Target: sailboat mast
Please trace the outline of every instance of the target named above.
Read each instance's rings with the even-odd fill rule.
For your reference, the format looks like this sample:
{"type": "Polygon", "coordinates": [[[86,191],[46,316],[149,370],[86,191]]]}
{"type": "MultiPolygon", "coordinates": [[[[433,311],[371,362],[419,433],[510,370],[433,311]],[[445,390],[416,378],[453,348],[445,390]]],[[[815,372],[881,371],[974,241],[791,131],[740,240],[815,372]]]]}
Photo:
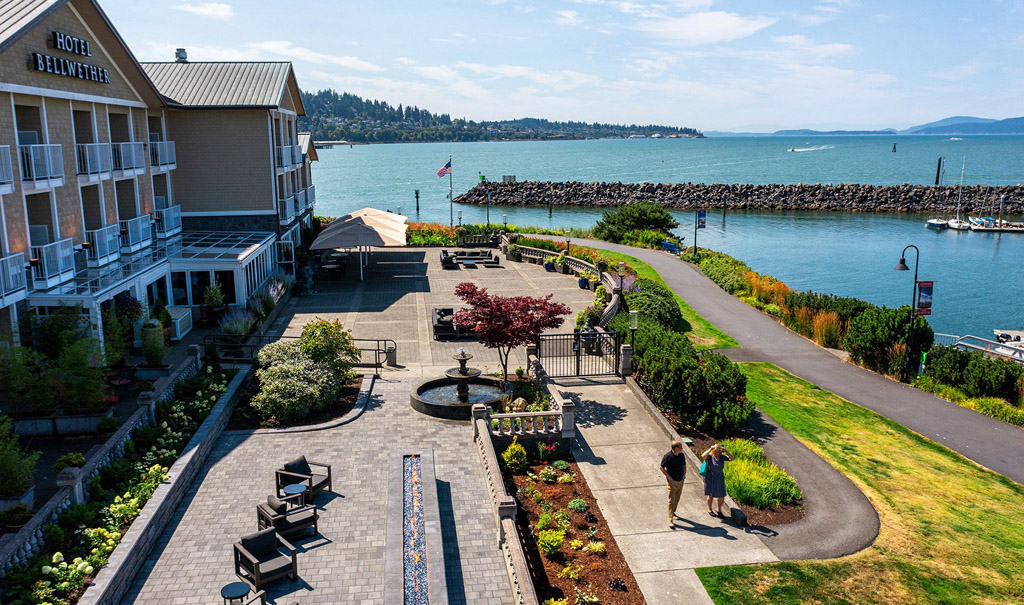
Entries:
{"type": "Polygon", "coordinates": [[[961,175],[960,183],[958,193],[958,198],[956,218],[959,222],[960,218],[960,210],[962,194],[962,190],[964,175],[965,168],[966,156],[963,156],[961,175]]]}

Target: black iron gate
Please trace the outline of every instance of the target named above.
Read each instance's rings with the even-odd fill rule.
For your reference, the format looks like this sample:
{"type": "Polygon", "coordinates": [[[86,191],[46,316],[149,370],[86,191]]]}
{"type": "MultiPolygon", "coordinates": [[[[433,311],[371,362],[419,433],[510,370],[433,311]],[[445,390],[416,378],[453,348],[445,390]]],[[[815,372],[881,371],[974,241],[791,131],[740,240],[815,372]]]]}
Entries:
{"type": "Polygon", "coordinates": [[[597,332],[582,331],[568,334],[541,335],[538,345],[538,357],[547,374],[552,377],[619,375],[620,336],[618,332],[597,332]]]}

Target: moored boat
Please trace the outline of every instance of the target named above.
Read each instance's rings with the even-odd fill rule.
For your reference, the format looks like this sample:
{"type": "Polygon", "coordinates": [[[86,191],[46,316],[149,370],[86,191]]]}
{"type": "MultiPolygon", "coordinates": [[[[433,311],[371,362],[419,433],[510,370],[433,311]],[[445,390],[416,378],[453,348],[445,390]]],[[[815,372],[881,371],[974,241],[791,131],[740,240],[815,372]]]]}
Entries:
{"type": "Polygon", "coordinates": [[[926,223],[926,227],[930,229],[937,229],[939,230],[948,228],[948,222],[946,219],[938,218],[931,218],[926,223]]]}

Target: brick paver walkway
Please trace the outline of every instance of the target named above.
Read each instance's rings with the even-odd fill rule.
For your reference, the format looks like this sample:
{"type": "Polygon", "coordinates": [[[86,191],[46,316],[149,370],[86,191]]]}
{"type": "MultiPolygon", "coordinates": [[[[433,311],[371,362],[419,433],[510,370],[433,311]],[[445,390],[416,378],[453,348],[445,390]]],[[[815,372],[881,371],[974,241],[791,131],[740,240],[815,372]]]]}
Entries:
{"type": "MultiPolygon", "coordinates": [[[[504,262],[500,268],[441,270],[438,249],[379,251],[361,283],[350,277],[323,282],[317,295],[292,299],[279,320],[288,335],[298,335],[303,324],[316,316],[340,319],[358,338],[389,338],[397,341],[399,368],[385,368],[365,413],[350,424],[322,431],[281,435],[224,434],[140,573],[125,603],[172,605],[219,602],[219,587],[236,580],[232,560],[232,542],[256,529],[255,505],[273,491],[273,470],[298,455],[333,464],[335,495],[321,495],[320,537],[293,541],[299,551],[300,582],[277,581],[266,588],[274,603],[384,603],[386,463],[395,450],[434,449],[450,603],[502,604],[512,600],[508,577],[496,541],[496,523],[469,423],[438,420],[415,412],[409,405],[409,392],[418,381],[455,365],[450,356],[461,346],[477,356],[470,364],[486,371],[498,370],[496,353],[471,340],[433,341],[430,323],[431,307],[460,306],[453,292],[459,282],[472,281],[499,295],[554,295],[554,299],[570,305],[574,313],[593,302],[593,292],[579,289],[574,278],[546,272],[538,266],[504,262]]],[[[510,368],[525,364],[524,351],[513,352],[510,368]]],[[[573,317],[569,317],[560,332],[571,331],[573,317]]]]}
{"type": "Polygon", "coordinates": [[[242,535],[256,530],[255,505],[273,490],[273,469],[298,454],[333,465],[335,495],[320,495],[316,501],[321,507],[320,538],[295,539],[301,581],[280,580],[268,586],[268,595],[277,603],[383,603],[386,485],[384,465],[393,451],[430,448],[434,451],[449,594],[452,603],[511,603],[507,573],[496,545],[495,519],[468,424],[436,420],[413,411],[407,400],[413,380],[389,378],[377,381],[367,411],[354,422],[325,431],[277,435],[224,435],[140,574],[125,603],[170,605],[218,602],[220,586],[237,580],[233,573],[232,544],[242,535]]]}

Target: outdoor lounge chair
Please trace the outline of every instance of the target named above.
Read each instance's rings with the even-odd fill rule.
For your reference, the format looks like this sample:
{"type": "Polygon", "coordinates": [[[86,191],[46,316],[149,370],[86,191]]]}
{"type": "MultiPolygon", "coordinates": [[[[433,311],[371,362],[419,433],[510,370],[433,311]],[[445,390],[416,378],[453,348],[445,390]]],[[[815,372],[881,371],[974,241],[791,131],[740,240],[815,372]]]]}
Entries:
{"type": "Polygon", "coordinates": [[[256,506],[258,529],[275,528],[279,535],[285,536],[312,527],[314,537],[318,532],[318,513],[316,507],[309,504],[298,504],[297,500],[301,500],[302,493],[282,498],[278,498],[272,495],[267,497],[267,501],[256,506]]]}
{"type": "Polygon", "coordinates": [[[458,269],[458,265],[456,257],[448,255],[446,251],[442,251],[440,258],[441,262],[442,268],[447,269],[458,269]]]}
{"type": "Polygon", "coordinates": [[[434,308],[432,311],[432,324],[433,336],[435,340],[448,337],[460,337],[460,330],[458,326],[453,323],[452,319],[455,312],[455,308],[434,308]]]}
{"type": "Polygon", "coordinates": [[[309,503],[315,494],[322,491],[332,491],[332,480],[331,465],[309,461],[303,455],[284,464],[282,468],[275,471],[276,495],[280,498],[284,495],[282,490],[285,486],[298,483],[306,484],[309,503]],[[317,467],[316,471],[311,467],[317,467]]]}
{"type": "Polygon", "coordinates": [[[255,591],[259,592],[264,584],[288,575],[294,581],[298,579],[296,549],[271,527],[243,537],[233,545],[235,572],[240,579],[252,585],[255,591]],[[282,552],[282,546],[287,552],[282,552]]]}

